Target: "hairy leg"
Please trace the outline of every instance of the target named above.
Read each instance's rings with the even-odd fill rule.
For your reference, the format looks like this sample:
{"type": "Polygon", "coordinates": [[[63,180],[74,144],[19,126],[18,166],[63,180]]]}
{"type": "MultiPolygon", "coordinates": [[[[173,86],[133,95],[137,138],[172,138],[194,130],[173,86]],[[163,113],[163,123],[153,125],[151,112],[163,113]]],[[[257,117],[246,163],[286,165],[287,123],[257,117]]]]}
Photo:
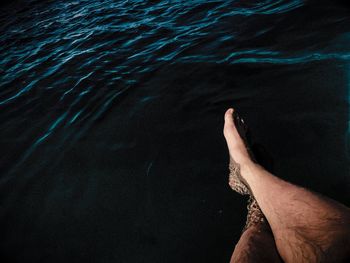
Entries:
{"type": "Polygon", "coordinates": [[[272,229],[278,250],[283,259],[287,262],[327,262],[327,259],[332,258],[332,262],[339,262],[345,255],[350,246],[350,212],[348,208],[332,200],[307,190],[284,181],[274,176],[258,165],[254,164],[250,164],[242,169],[242,176],[249,186],[268,221],[272,229]]]}
{"type": "Polygon", "coordinates": [[[273,233],[278,251],[282,258],[286,262],[330,262],[340,262],[349,256],[350,238],[350,209],[339,203],[330,199],[284,181],[276,177],[251,160],[245,146],[236,129],[232,117],[232,110],[228,110],[225,115],[225,122],[224,133],[229,149],[230,155],[240,166],[242,178],[245,182],[254,196],[268,221],[273,233]]]}
{"type": "Polygon", "coordinates": [[[282,262],[276,248],[274,238],[269,225],[266,221],[253,222],[253,224],[249,224],[242,234],[239,241],[235,247],[235,249],[231,258],[231,263],[254,263],[258,262],[265,263],[282,263],[282,262]]]}

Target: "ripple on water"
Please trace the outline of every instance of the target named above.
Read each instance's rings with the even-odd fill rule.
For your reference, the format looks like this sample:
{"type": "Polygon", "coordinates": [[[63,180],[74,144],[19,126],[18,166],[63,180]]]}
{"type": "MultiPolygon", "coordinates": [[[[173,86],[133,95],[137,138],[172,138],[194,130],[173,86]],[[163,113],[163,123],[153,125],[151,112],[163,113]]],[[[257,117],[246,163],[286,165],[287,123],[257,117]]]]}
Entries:
{"type": "MultiPolygon", "coordinates": [[[[29,128],[21,131],[21,137],[25,140],[30,137],[29,150],[22,155],[26,157],[55,132],[64,130],[66,134],[82,134],[88,130],[100,116],[106,112],[116,98],[120,97],[128,90],[137,87],[139,80],[155,72],[161,66],[174,63],[255,64],[294,64],[325,60],[349,61],[348,30],[349,18],[344,11],[315,9],[311,18],[302,0],[278,1],[135,1],[81,1],[67,2],[53,1],[42,3],[34,1],[22,7],[3,7],[0,14],[0,67],[1,71],[0,94],[0,115],[2,122],[14,127],[24,118],[31,119],[41,127],[34,136],[25,136],[31,132],[29,128]],[[319,21],[316,17],[321,16],[325,18],[319,21]],[[7,118],[11,111],[11,119],[7,118]],[[337,39],[333,36],[337,32],[337,39]]],[[[140,102],[150,100],[151,96],[143,98],[140,102]]]]}

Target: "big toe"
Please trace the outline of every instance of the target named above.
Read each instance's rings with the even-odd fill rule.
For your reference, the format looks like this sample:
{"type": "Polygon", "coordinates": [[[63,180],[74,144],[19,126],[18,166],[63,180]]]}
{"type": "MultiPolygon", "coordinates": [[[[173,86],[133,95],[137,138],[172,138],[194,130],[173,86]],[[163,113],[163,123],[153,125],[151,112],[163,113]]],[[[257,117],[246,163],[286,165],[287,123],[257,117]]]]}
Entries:
{"type": "Polygon", "coordinates": [[[234,109],[232,107],[225,112],[224,119],[225,120],[224,127],[224,135],[228,144],[238,142],[236,141],[240,139],[240,137],[236,128],[233,118],[234,109]]]}

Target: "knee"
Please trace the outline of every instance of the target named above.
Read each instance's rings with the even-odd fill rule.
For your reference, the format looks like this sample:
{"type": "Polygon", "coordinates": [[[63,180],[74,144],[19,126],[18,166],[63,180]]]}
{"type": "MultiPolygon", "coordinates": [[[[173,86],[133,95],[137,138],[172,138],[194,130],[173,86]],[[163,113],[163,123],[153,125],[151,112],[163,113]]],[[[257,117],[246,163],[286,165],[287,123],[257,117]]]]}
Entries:
{"type": "Polygon", "coordinates": [[[293,229],[285,229],[283,234],[278,234],[284,238],[276,241],[277,248],[281,256],[285,262],[350,262],[348,260],[350,256],[348,249],[350,246],[350,233],[349,229],[343,229],[337,228],[335,232],[334,229],[321,229],[317,227],[300,228],[295,226],[293,229]]]}

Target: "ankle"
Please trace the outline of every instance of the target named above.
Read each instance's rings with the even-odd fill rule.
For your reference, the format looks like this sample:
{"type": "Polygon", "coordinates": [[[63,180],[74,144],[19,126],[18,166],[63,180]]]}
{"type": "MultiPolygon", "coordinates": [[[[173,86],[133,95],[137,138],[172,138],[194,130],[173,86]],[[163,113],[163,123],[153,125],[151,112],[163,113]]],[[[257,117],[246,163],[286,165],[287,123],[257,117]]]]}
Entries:
{"type": "Polygon", "coordinates": [[[253,174],[253,170],[257,168],[259,165],[251,160],[250,159],[244,162],[240,163],[240,169],[241,177],[246,181],[253,174]]]}

